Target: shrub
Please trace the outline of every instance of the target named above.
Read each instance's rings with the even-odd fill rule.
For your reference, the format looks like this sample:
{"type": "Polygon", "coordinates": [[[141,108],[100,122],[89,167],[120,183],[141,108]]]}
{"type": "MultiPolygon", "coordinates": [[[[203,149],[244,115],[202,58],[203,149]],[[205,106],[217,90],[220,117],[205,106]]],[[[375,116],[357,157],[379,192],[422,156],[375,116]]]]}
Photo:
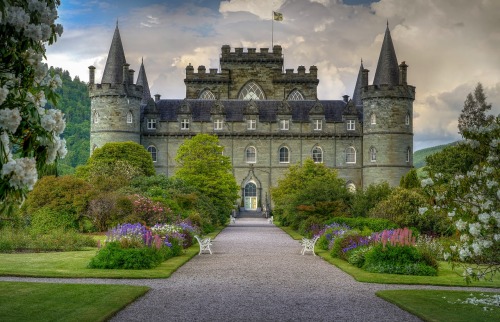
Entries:
{"type": "Polygon", "coordinates": [[[399,227],[392,221],[386,219],[374,218],[365,218],[359,217],[355,218],[341,217],[337,217],[328,221],[327,224],[331,224],[335,223],[340,224],[344,224],[352,228],[352,229],[356,229],[363,230],[367,228],[372,231],[376,232],[381,231],[388,229],[394,229],[399,227]]]}
{"type": "Polygon", "coordinates": [[[44,207],[39,209],[33,213],[32,213],[30,225],[30,230],[36,233],[45,234],[50,232],[56,229],[60,229],[64,230],[69,229],[78,229],[78,222],[77,218],[73,215],[66,212],[59,212],[48,207],[44,207]]]}
{"type": "Polygon", "coordinates": [[[350,264],[360,268],[365,264],[365,254],[371,250],[371,246],[364,246],[352,250],[348,253],[347,257],[350,264]]]}
{"type": "Polygon", "coordinates": [[[116,268],[131,269],[148,269],[159,265],[163,260],[163,254],[155,248],[148,247],[132,248],[134,247],[127,248],[123,248],[119,242],[112,242],[105,245],[89,263],[89,268],[116,269],[116,268]]]}
{"type": "Polygon", "coordinates": [[[321,231],[317,232],[320,237],[317,242],[317,244],[320,249],[327,250],[331,248],[335,239],[342,236],[347,232],[351,230],[349,226],[342,224],[332,223],[334,224],[326,225],[321,231]]]}
{"type": "Polygon", "coordinates": [[[351,231],[340,237],[335,239],[330,253],[332,257],[336,257],[347,261],[347,252],[356,248],[360,246],[365,246],[370,243],[370,239],[366,236],[362,236],[358,231],[351,231]]]}

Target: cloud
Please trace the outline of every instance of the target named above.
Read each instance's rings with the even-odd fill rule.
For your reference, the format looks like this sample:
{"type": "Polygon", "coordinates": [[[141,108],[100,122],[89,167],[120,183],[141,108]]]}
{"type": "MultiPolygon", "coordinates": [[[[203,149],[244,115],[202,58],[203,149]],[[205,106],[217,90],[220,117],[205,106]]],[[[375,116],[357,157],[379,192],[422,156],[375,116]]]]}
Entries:
{"type": "MultiPolygon", "coordinates": [[[[381,0],[368,6],[349,6],[340,1],[259,0],[255,1],[233,0],[221,2],[217,9],[195,5],[203,2],[158,3],[139,7],[121,8],[120,30],[127,60],[136,71],[143,56],[152,93],[159,93],[164,98],[183,98],[185,94],[184,79],[186,65],[190,63],[195,67],[219,68],[220,46],[271,48],[271,11],[278,11],[284,14],[283,22],[274,22],[274,44],[282,45],[286,68],[318,66],[319,80],[318,99],[339,99],[345,94],[352,96],[361,58],[373,79],[386,25],[388,21],[398,60],[408,63],[408,82],[416,87],[414,131],[416,149],[436,143],[448,143],[458,138],[456,123],[466,96],[481,81],[489,100],[495,108],[500,108],[500,66],[498,56],[500,49],[500,1],[438,0],[417,0],[413,1],[381,0]]],[[[115,26],[115,19],[79,26],[70,25],[55,45],[48,48],[49,64],[69,70],[72,76],[79,75],[82,80],[88,80],[88,65],[96,65],[96,79],[100,79],[115,26]]]]}

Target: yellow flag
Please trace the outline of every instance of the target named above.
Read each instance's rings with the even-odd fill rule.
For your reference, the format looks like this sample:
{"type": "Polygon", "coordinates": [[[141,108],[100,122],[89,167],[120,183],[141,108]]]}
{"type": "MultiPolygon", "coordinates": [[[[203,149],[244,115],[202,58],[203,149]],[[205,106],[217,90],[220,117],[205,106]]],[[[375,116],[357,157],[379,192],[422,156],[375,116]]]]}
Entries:
{"type": "Polygon", "coordinates": [[[274,12],[273,10],[273,19],[276,21],[282,21],[283,19],[283,14],[278,12],[274,12]]]}

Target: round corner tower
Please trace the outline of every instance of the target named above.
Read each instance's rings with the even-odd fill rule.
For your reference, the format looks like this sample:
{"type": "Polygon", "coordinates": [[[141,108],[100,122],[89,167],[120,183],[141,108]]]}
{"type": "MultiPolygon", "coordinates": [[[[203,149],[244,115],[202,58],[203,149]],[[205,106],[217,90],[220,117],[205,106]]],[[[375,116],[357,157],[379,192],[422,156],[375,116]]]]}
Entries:
{"type": "Polygon", "coordinates": [[[368,86],[368,70],[362,69],[362,80],[361,95],[364,119],[363,124],[363,187],[384,182],[388,182],[392,186],[398,186],[401,178],[413,167],[413,102],[415,98],[415,87],[407,84],[407,66],[405,62],[398,64],[389,29],[387,27],[378,63],[373,85],[368,86]]]}
{"type": "Polygon", "coordinates": [[[126,62],[118,26],[116,27],[103,74],[101,84],[95,84],[95,66],[89,66],[89,83],[88,87],[91,104],[90,154],[92,154],[95,148],[101,147],[108,142],[119,142],[132,141],[140,144],[141,139],[140,130],[140,114],[141,102],[143,98],[143,84],[133,83],[134,75],[134,70],[130,69],[126,62]]]}

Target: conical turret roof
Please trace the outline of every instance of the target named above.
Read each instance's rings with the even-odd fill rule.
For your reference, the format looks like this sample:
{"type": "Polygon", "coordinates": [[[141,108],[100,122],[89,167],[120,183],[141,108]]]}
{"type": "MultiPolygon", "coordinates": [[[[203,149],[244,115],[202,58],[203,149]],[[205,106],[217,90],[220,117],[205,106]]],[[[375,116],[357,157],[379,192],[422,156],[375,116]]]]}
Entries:
{"type": "Polygon", "coordinates": [[[355,87],[354,92],[352,98],[352,100],[355,106],[362,106],[361,94],[362,80],[362,73],[364,69],[362,60],[361,63],[360,68],[359,70],[355,87]]]}
{"type": "Polygon", "coordinates": [[[399,82],[399,71],[397,59],[393,44],[388,25],[387,26],[380,54],[376,71],[373,83],[375,85],[387,84],[392,85],[397,85],[399,82]]]}
{"type": "Polygon", "coordinates": [[[137,80],[136,85],[144,86],[143,87],[143,95],[141,103],[146,105],[151,97],[151,95],[144,66],[143,60],[142,60],[137,80]]]}
{"type": "Polygon", "coordinates": [[[118,26],[118,23],[117,23],[109,52],[104,70],[102,79],[101,83],[106,83],[115,84],[122,83],[123,79],[123,66],[126,62],[125,56],[121,39],[118,26]]]}

